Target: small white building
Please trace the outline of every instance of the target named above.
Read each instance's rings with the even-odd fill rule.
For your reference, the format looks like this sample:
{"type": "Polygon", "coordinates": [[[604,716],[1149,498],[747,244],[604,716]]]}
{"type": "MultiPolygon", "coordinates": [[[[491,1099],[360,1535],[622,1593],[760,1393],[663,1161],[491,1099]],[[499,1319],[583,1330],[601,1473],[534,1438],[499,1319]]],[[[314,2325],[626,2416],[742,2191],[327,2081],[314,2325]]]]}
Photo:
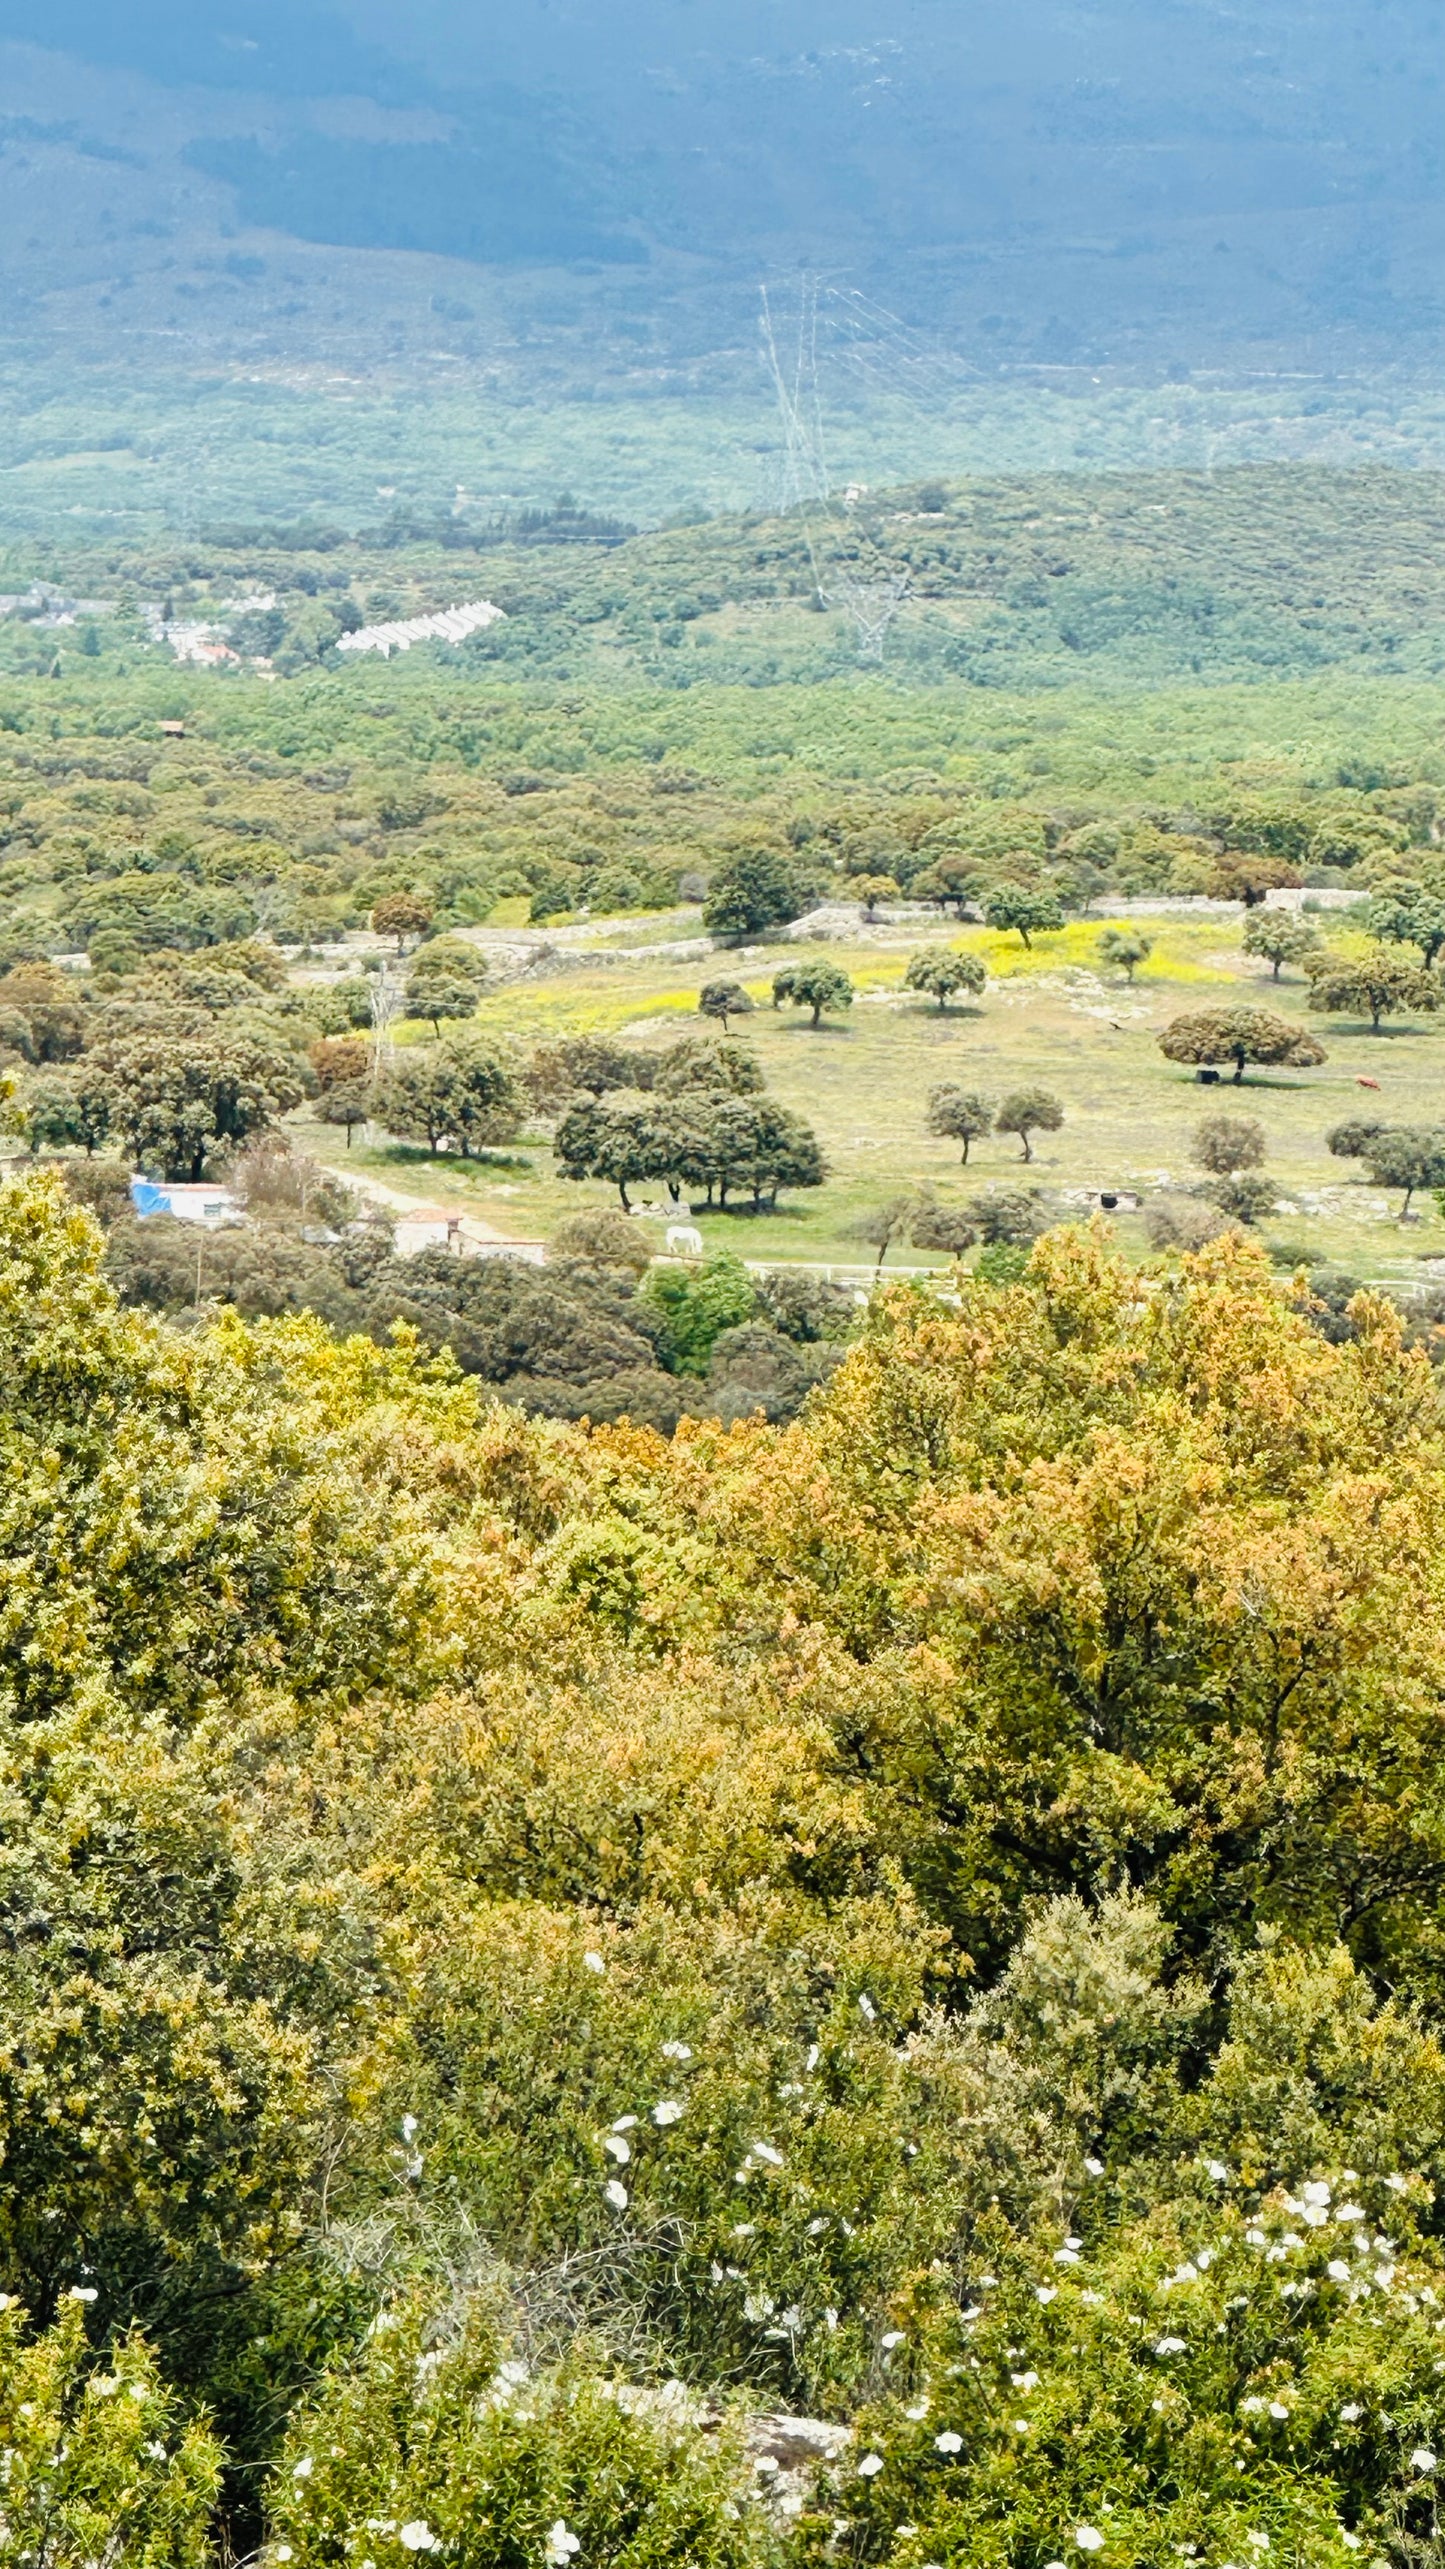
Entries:
{"type": "Polygon", "coordinates": [[[131,1182],[132,1201],[137,1214],[141,1219],[164,1216],[215,1229],[245,1221],[244,1211],[232,1190],[215,1184],[153,1182],[137,1175],[131,1182]]]}

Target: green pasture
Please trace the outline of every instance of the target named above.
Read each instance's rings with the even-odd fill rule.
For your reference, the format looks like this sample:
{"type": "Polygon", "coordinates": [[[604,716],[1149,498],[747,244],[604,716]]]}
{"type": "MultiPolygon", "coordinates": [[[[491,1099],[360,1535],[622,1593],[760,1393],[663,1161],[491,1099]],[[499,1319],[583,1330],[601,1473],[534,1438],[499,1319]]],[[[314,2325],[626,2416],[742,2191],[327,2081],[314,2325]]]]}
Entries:
{"type": "MultiPolygon", "coordinates": [[[[945,1202],[961,1203],[983,1186],[1026,1179],[1068,1210],[1068,1196],[1188,1182],[1192,1128],[1209,1108],[1235,1103],[1264,1122],[1281,1197],[1301,1208],[1262,1226],[1266,1239],[1379,1280],[1417,1282],[1430,1252],[1445,1258],[1445,1229],[1427,1198],[1420,1223],[1401,1227],[1353,1165],[1328,1156],[1324,1133],[1353,1111],[1376,1110],[1395,1122],[1436,1122],[1445,1103],[1445,1019],[1400,1019],[1375,1036],[1366,1024],[1306,1015],[1307,984],[1287,971],[1278,985],[1241,951],[1237,923],[1216,914],[1135,919],[1155,945],[1133,988],[1097,959],[1103,916],[1036,937],[1030,953],[1016,939],[968,928],[947,941],[983,954],[991,977],[980,1004],[941,1011],[902,987],[907,958],[924,938],[915,928],[828,946],[858,989],[851,1012],[813,1031],[805,1013],[771,1008],[771,974],[797,944],[719,958],[759,1003],[740,1031],[759,1054],[771,1090],[815,1124],[831,1169],[823,1188],[787,1197],[775,1214],[697,1216],[710,1248],[725,1245],[750,1258],[858,1264],[870,1257],[849,1226],[898,1187],[928,1179],[945,1202]],[[1177,1012],[1215,999],[1252,1000],[1310,1025],[1330,1057],[1314,1072],[1262,1071],[1209,1092],[1159,1053],[1157,1034],[1177,1012]],[[976,1144],[964,1170],[956,1146],[926,1133],[928,1090],[952,1079],[994,1095],[1039,1082],[1064,1100],[1063,1130],[1037,1136],[1030,1170],[1013,1136],[976,1144]]],[[[702,969],[642,949],[603,964],[585,953],[553,979],[509,985],[484,1001],[478,1022],[527,1053],[538,1044],[585,1030],[658,1046],[693,1025],[702,969]]],[[[567,1212],[616,1199],[602,1183],[571,1184],[555,1176],[546,1139],[535,1134],[481,1168],[357,1140],[350,1163],[421,1199],[463,1203],[503,1231],[546,1238],[567,1212]]],[[[1117,1226],[1130,1253],[1146,1254],[1142,1221],[1124,1217],[1117,1226]]],[[[340,1136],[317,1127],[316,1145],[340,1161],[340,1136]]]]}

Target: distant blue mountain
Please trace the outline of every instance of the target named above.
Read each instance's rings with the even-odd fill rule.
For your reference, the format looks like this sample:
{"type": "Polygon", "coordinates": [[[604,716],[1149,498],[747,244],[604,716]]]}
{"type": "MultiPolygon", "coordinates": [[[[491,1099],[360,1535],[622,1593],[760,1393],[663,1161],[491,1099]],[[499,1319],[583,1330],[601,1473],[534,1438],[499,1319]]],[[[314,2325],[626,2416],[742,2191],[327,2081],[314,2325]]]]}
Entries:
{"type": "MultiPolygon", "coordinates": [[[[720,279],[808,264],[865,281],[915,318],[998,353],[1066,362],[1145,355],[1196,362],[1232,345],[1324,358],[1339,341],[1433,362],[1445,319],[1445,7],[1431,0],[974,0],[444,0],[0,0],[0,36],[43,51],[56,67],[57,119],[72,71],[139,76],[193,121],[188,165],[224,191],[233,224],[339,247],[424,252],[487,265],[698,261],[720,279]],[[335,101],[378,111],[337,131],[335,101]]],[[[137,150],[134,124],[109,133],[92,107],[85,148],[137,150]]],[[[33,76],[25,98],[30,138],[46,123],[33,76]]],[[[24,142],[0,100],[0,146],[24,142]]]]}

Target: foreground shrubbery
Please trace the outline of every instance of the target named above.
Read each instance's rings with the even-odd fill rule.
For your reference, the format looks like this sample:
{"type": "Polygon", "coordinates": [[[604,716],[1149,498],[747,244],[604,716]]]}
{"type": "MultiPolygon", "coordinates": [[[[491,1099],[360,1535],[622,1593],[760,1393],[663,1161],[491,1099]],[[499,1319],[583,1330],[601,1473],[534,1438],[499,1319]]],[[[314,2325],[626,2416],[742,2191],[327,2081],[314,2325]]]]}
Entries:
{"type": "Polygon", "coordinates": [[[0,1953],[0,2283],[21,2301],[0,2332],[0,2393],[9,2448],[56,2525],[50,2557],[191,2559],[212,2517],[236,2546],[379,2569],[430,2548],[531,2569],[682,2554],[713,2569],[774,2549],[935,2562],[1144,2559],[1190,2544],[1201,2562],[1425,2556],[1445,2363],[1437,2188],[1445,2181],[1438,1615],[1445,1439],[1434,1378],[1386,1305],[1361,1299],[1336,1345],[1238,1237],[1142,1288],[1091,1235],[1049,1234],[1016,1284],[968,1283],[954,1311],[911,1289],[878,1296],[863,1336],[793,1424],[583,1430],[490,1406],[450,1360],[293,1320],[169,1322],[115,1303],[96,1228],[44,1176],[0,1191],[0,1432],[6,1469],[0,1676],[6,1806],[0,1953]],[[796,2518],[757,2498],[728,2415],[783,2402],[853,2423],[832,2487],[796,2518]]]}

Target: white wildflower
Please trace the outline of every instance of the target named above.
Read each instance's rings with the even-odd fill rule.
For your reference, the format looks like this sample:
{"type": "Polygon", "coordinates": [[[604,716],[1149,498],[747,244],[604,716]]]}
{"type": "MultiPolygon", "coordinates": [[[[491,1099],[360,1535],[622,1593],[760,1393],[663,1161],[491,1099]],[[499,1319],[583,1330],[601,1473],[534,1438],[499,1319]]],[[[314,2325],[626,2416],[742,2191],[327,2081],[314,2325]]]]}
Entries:
{"type": "Polygon", "coordinates": [[[600,1952],[590,1950],[583,1953],[583,1959],[584,1967],[595,1974],[601,1974],[605,1972],[606,1967],[604,1959],[600,1952]]]}
{"type": "Polygon", "coordinates": [[[1331,2187],[1323,2181],[1313,2181],[1306,2184],[1302,2190],[1304,2202],[1315,2205],[1328,2205],[1331,2200],[1331,2187]]]}
{"type": "Polygon", "coordinates": [[[293,2467],[293,2478],[297,2480],[303,2480],[308,2478],[312,2475],[314,2467],[313,2458],[307,2454],[293,2467]]]}
{"type": "Polygon", "coordinates": [[[97,2287],[72,2286],[69,2290],[67,2297],[83,2304],[94,2304],[98,2297],[97,2287]]]}
{"type": "Polygon", "coordinates": [[[1430,2449],[1422,2446],[1414,2449],[1410,2456],[1411,2467],[1418,2473],[1425,2475],[1433,2473],[1436,2468],[1436,2456],[1430,2449]]]}
{"type": "Polygon", "coordinates": [[[617,2179],[611,2179],[604,2185],[603,2192],[605,2200],[618,2211],[626,2210],[629,2200],[627,2188],[617,2179]]]}
{"type": "Polygon", "coordinates": [[[684,2110],[683,2104],[677,2100],[665,2099],[658,2102],[652,2110],[652,2119],[656,2127],[666,2129],[682,2118],[684,2110]]]}
{"type": "Polygon", "coordinates": [[[1350,2281],[1350,2268],[1346,2261],[1339,2259],[1331,2259],[1328,2263],[1326,2271],[1330,2278],[1342,2283],[1350,2281]]]}
{"type": "Polygon", "coordinates": [[[1053,2261],[1057,2264],[1065,2266],[1075,2266],[1081,2261],[1078,2250],[1068,2247],[1063,2247],[1054,2252],[1053,2261]]]}
{"type": "Polygon", "coordinates": [[[1269,2534],[1260,2531],[1252,2531],[1247,2533],[1245,2538],[1248,2544],[1257,2551],[1267,2552],[1271,2547],[1269,2534]]]}
{"type": "Polygon", "coordinates": [[[815,2068],[820,2057],[820,2046],[815,2042],[810,2047],[805,2060],[805,2071],[810,2072],[815,2068]]]}
{"type": "Polygon", "coordinates": [[[1393,2282],[1395,2270],[1393,2266],[1388,2264],[1382,2264],[1376,2271],[1374,2280],[1381,2290],[1389,2290],[1393,2282]]]}
{"type": "Polygon", "coordinates": [[[1360,2537],[1340,2527],[1340,2539],[1345,2546],[1353,2551],[1362,2548],[1360,2537]]]}
{"type": "Polygon", "coordinates": [[[1339,2413],[1341,2420],[1347,2423],[1354,2423],[1362,2416],[1363,2410],[1360,2404],[1352,2402],[1342,2406],[1339,2413]]]}
{"type": "Polygon", "coordinates": [[[1228,2183],[1230,2173],[1226,2165],[1218,2160],[1208,2160],[1206,2164],[1206,2173],[1215,2183],[1228,2183]]]}
{"type": "Polygon", "coordinates": [[[770,2166],[781,2168],[784,2164],[784,2156],[775,2146],[755,2140],[750,2146],[752,2155],[770,2166]]]}
{"type": "Polygon", "coordinates": [[[564,2519],[558,2518],[551,2527],[545,2547],[545,2557],[552,2569],[566,2569],[566,2565],[581,2548],[580,2538],[571,2532],[564,2519]]]}
{"type": "Polygon", "coordinates": [[[1077,2547],[1087,2553],[1095,2553],[1103,2549],[1105,2542],[1105,2535],[1090,2524],[1080,2524],[1074,2528],[1073,2539],[1077,2547]]]}
{"type": "Polygon", "coordinates": [[[1057,2296],[1057,2291],[1055,2287],[1038,2286],[1036,2290],[1036,2297],[1040,2304],[1046,2306],[1052,2302],[1057,2296]]]}
{"type": "Polygon", "coordinates": [[[816,2216],[806,2224],[806,2235],[813,2237],[821,2235],[826,2229],[828,2225],[827,2216],[816,2216]]]}
{"type": "Polygon", "coordinates": [[[690,2046],[678,2040],[670,2040],[661,2046],[661,2057],[676,2062],[686,2062],[692,2060],[693,2054],[690,2046]]]}
{"type": "Polygon", "coordinates": [[[950,2455],[961,2452],[963,2439],[956,2431],[945,2430],[934,2438],[935,2447],[939,2452],[950,2455]]]}
{"type": "Polygon", "coordinates": [[[877,2475],[884,2467],[883,2457],[876,2452],[869,2452],[862,2457],[858,2466],[858,2476],[869,2478],[877,2475]]]}
{"type": "Polygon", "coordinates": [[[905,2332],[898,2330],[891,2330],[883,2334],[880,2341],[882,2348],[890,2351],[905,2342],[905,2332]]]}
{"type": "Polygon", "coordinates": [[[1012,2386],[1028,2394],[1038,2387],[1040,2378],[1036,2371],[1031,2369],[1020,2373],[1011,2374],[1012,2386]]]}
{"type": "Polygon", "coordinates": [[[293,2556],[291,2546],[282,2544],[275,2546],[269,2557],[278,2562],[285,2563],[290,2561],[293,2556]]]}
{"type": "Polygon", "coordinates": [[[632,2154],[630,2144],[621,2134],[610,2133],[604,2137],[603,2147],[619,2166],[625,2166],[630,2162],[632,2154]]]}
{"type": "Polygon", "coordinates": [[[1104,2172],[1104,2163],[1092,2155],[1086,2155],[1084,2161],[1085,2170],[1092,2177],[1101,2176],[1104,2172]]]}
{"type": "Polygon", "coordinates": [[[402,2117],[400,2127],[401,2135],[404,2142],[410,2144],[419,2128],[418,2119],[414,2114],[408,2113],[402,2117]]]}
{"type": "Polygon", "coordinates": [[[1396,2193],[1402,2195],[1408,2192],[1408,2180],[1403,2176],[1395,2174],[1386,2177],[1385,2182],[1387,2188],[1396,2193]]]}
{"type": "Polygon", "coordinates": [[[760,2455],[755,2461],[754,2466],[755,2472],[764,2475],[776,2475],[781,2467],[776,2457],[769,2455],[760,2455]]]}
{"type": "Polygon", "coordinates": [[[434,2534],[425,2520],[416,2520],[403,2524],[400,2528],[398,2538],[404,2548],[413,2553],[431,2552],[440,2548],[438,2537],[434,2534]]]}
{"type": "Polygon", "coordinates": [[[1276,2400],[1269,2403],[1268,2414],[1277,2421],[1287,2420],[1290,2414],[1289,2407],[1280,2401],[1276,2400]]]}
{"type": "Polygon", "coordinates": [[[1363,2208],[1352,2202],[1336,2208],[1335,2220],[1342,2225],[1357,2225],[1363,2222],[1366,2216],[1363,2208]]]}
{"type": "Polygon", "coordinates": [[[860,1993],[857,2004],[860,2012],[869,2023],[876,2021],[877,2011],[873,2001],[866,1993],[860,1993]]]}
{"type": "Polygon", "coordinates": [[[1157,2341],[1154,2352],[1162,2357],[1186,2351],[1186,2341],[1174,2336],[1166,2336],[1157,2341]]]}

